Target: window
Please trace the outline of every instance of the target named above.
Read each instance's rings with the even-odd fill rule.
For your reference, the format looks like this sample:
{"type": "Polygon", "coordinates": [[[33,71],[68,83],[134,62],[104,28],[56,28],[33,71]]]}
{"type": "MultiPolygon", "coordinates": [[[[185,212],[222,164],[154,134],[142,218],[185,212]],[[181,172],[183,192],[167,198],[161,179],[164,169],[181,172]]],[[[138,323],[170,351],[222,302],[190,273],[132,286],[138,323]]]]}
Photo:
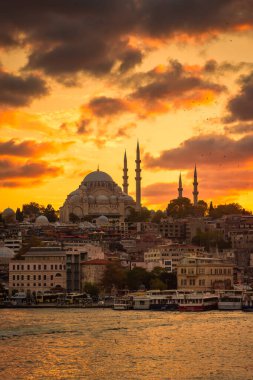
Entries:
{"type": "Polygon", "coordinates": [[[38,265],[38,269],[41,270],[41,265],[38,265]]]}
{"type": "Polygon", "coordinates": [[[47,270],[47,265],[44,265],[44,270],[47,270]]]}
{"type": "Polygon", "coordinates": [[[59,269],[62,270],[62,265],[59,265],[59,269]]]}
{"type": "Polygon", "coordinates": [[[27,265],[27,270],[30,270],[30,265],[27,265]]]}
{"type": "Polygon", "coordinates": [[[34,274],[33,279],[36,280],[36,275],[35,276],[34,274]]]}
{"type": "Polygon", "coordinates": [[[36,283],[33,283],[33,286],[36,287],[36,283]]]}
{"type": "Polygon", "coordinates": [[[43,277],[45,281],[47,276],[45,274],[43,277]]]}
{"type": "Polygon", "coordinates": [[[27,275],[27,280],[30,280],[30,275],[27,275]]]}
{"type": "Polygon", "coordinates": [[[21,280],[24,280],[24,275],[21,275],[21,280]]]}
{"type": "Polygon", "coordinates": [[[17,280],[19,280],[19,275],[17,275],[17,280]]]}
{"type": "Polygon", "coordinates": [[[41,275],[38,275],[38,280],[41,280],[41,275]]]}
{"type": "Polygon", "coordinates": [[[44,287],[48,286],[46,285],[48,284],[44,283],[44,287]]]}
{"type": "Polygon", "coordinates": [[[190,285],[195,286],[195,279],[190,279],[190,285]]]}
{"type": "Polygon", "coordinates": [[[51,275],[51,280],[53,280],[53,275],[51,275]]]}
{"type": "Polygon", "coordinates": [[[19,265],[17,265],[17,270],[19,270],[19,265]]]}
{"type": "Polygon", "coordinates": [[[51,266],[51,270],[55,269],[54,268],[52,264],[51,266]]]}
{"type": "Polygon", "coordinates": [[[27,283],[27,287],[30,287],[30,283],[27,283]]]}
{"type": "Polygon", "coordinates": [[[41,283],[38,283],[38,286],[41,287],[41,283]]]}
{"type": "Polygon", "coordinates": [[[13,270],[15,270],[15,265],[13,265],[13,270]]]}
{"type": "Polygon", "coordinates": [[[24,265],[21,265],[21,270],[24,270],[24,265]]]}
{"type": "Polygon", "coordinates": [[[33,265],[33,270],[36,270],[36,265],[33,265]]]}
{"type": "Polygon", "coordinates": [[[55,286],[53,285],[55,284],[51,283],[51,287],[55,286]]]}
{"type": "Polygon", "coordinates": [[[58,265],[55,265],[55,269],[56,271],[58,267],[56,266],[58,265]]]}

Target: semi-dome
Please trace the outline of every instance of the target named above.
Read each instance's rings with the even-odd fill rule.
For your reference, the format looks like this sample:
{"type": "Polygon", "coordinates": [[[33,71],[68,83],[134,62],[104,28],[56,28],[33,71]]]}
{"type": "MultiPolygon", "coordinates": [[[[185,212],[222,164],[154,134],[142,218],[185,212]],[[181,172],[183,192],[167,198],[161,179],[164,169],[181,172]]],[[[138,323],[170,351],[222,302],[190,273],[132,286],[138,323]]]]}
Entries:
{"type": "Polygon", "coordinates": [[[71,204],[76,203],[80,201],[80,196],[76,194],[72,196],[71,195],[70,202],[71,204]]]}
{"type": "Polygon", "coordinates": [[[2,217],[5,218],[11,217],[15,217],[15,212],[14,210],[10,208],[6,208],[2,213],[2,217]]]}
{"type": "Polygon", "coordinates": [[[117,196],[113,195],[111,195],[110,198],[110,202],[114,204],[117,203],[117,196]]]}
{"type": "Polygon", "coordinates": [[[106,216],[103,215],[99,216],[96,220],[96,224],[102,226],[107,225],[109,222],[109,220],[106,216]]]}
{"type": "Polygon", "coordinates": [[[103,195],[98,195],[96,198],[97,203],[104,204],[109,203],[109,200],[107,196],[103,195]]]}
{"type": "Polygon", "coordinates": [[[41,215],[37,217],[35,223],[35,224],[40,225],[48,225],[49,223],[48,218],[46,216],[42,215],[41,215]]]}
{"type": "Polygon", "coordinates": [[[3,258],[11,259],[13,258],[15,254],[13,250],[9,248],[4,246],[0,246],[0,259],[3,258]]]}
{"type": "Polygon", "coordinates": [[[88,202],[91,203],[95,203],[95,199],[94,196],[90,195],[88,197],[88,202]]]}
{"type": "Polygon", "coordinates": [[[111,177],[111,176],[104,172],[99,170],[92,172],[87,175],[82,182],[82,184],[86,184],[92,182],[110,182],[112,183],[113,181],[111,177]]]}

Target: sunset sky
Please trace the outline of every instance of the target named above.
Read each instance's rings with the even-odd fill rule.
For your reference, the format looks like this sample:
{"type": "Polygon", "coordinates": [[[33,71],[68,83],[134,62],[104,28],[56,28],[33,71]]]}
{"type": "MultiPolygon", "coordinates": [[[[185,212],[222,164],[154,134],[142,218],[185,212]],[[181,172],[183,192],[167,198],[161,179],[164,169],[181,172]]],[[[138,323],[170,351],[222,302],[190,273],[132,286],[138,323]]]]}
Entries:
{"type": "Polygon", "coordinates": [[[77,188],[85,175],[99,167],[110,175],[121,187],[124,149],[128,156],[130,192],[134,196],[135,154],[137,138],[140,142],[142,163],[142,202],[145,206],[164,209],[171,198],[177,197],[178,177],[182,173],[184,195],[192,199],[193,166],[197,163],[200,199],[215,203],[236,202],[253,211],[253,0],[54,0],[7,0],[0,4],[0,191],[0,211],[7,207],[17,208],[30,201],[60,207],[69,193],[77,188]]]}

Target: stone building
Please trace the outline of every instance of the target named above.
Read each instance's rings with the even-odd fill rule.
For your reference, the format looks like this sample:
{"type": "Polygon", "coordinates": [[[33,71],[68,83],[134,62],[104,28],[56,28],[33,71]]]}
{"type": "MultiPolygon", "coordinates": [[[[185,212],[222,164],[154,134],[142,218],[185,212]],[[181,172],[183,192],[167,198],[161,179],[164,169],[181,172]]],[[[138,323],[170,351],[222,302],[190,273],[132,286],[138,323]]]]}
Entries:
{"type": "Polygon", "coordinates": [[[83,290],[85,283],[90,283],[95,285],[99,285],[103,277],[106,267],[109,263],[109,261],[104,259],[95,259],[93,260],[85,261],[81,263],[81,287],[83,290]]]}
{"type": "Polygon", "coordinates": [[[29,293],[33,294],[38,292],[43,293],[52,289],[53,288],[66,289],[66,253],[59,248],[41,247],[31,248],[23,257],[23,259],[14,259],[9,262],[9,290],[11,294],[13,290],[21,292],[29,293]]]}
{"type": "Polygon", "coordinates": [[[233,286],[234,264],[225,261],[220,259],[215,258],[197,257],[184,257],[177,265],[177,277],[178,289],[183,290],[204,290],[225,289],[229,289],[233,286]]]}

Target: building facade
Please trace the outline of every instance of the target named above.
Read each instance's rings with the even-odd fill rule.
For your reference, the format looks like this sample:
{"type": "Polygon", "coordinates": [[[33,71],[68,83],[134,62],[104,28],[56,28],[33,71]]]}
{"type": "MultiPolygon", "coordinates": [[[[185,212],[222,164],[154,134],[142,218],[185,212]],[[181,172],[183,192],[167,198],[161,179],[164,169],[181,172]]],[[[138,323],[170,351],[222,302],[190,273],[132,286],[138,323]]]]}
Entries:
{"type": "Polygon", "coordinates": [[[177,268],[177,275],[178,289],[183,290],[200,290],[229,289],[233,286],[234,264],[225,261],[220,259],[215,258],[197,257],[185,257],[178,263],[177,268]]]}
{"type": "Polygon", "coordinates": [[[9,264],[9,287],[10,295],[14,290],[16,291],[28,293],[32,294],[43,293],[52,289],[66,289],[66,254],[59,248],[50,248],[41,247],[37,248],[33,248],[23,256],[25,259],[11,260],[9,264]]]}

